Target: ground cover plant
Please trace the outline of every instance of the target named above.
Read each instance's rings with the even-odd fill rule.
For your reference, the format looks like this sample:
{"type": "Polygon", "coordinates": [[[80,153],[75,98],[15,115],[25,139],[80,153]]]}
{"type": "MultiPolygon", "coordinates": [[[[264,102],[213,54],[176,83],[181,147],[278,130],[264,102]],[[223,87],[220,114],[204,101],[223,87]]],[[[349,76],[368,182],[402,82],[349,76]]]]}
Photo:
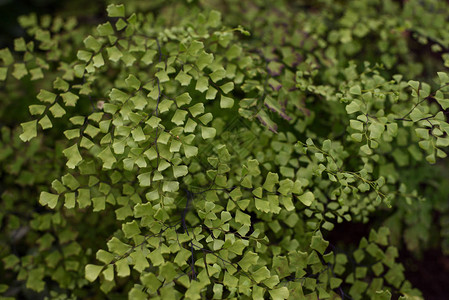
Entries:
{"type": "Polygon", "coordinates": [[[423,299],[422,293],[408,281],[399,251],[405,250],[418,257],[427,249],[436,248],[449,254],[449,198],[447,159],[449,126],[446,110],[449,106],[448,4],[443,1],[424,0],[394,1],[367,0],[359,1],[142,1],[108,4],[104,15],[89,21],[69,15],[23,15],[18,21],[27,34],[0,51],[0,94],[2,98],[0,148],[1,195],[0,210],[0,299],[411,299],[423,299]],[[340,228],[367,226],[370,231],[356,240],[340,228]]]}

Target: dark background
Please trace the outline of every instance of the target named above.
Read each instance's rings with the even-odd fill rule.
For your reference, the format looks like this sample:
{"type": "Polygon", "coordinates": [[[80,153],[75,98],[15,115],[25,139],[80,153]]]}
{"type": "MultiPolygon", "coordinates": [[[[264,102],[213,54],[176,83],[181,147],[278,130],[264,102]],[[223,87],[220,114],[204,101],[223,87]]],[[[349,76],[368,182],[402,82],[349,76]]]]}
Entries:
{"type": "Polygon", "coordinates": [[[64,0],[0,0],[0,48],[4,48],[6,46],[12,46],[14,38],[24,35],[24,32],[18,24],[17,19],[20,15],[28,14],[33,12],[39,15],[43,15],[48,14],[52,15],[56,13],[62,16],[79,16],[88,19],[96,16],[101,17],[105,15],[105,9],[107,5],[106,1],[102,0],[78,0],[74,1],[64,0]]]}

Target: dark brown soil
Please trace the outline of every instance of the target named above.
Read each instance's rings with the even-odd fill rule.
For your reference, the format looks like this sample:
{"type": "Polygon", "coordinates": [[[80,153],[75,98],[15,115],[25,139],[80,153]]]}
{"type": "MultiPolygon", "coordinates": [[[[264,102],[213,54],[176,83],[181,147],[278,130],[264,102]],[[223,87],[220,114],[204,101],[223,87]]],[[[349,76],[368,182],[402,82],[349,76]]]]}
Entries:
{"type": "Polygon", "coordinates": [[[449,299],[448,289],[449,287],[449,256],[444,256],[440,250],[430,250],[425,252],[419,260],[412,257],[408,252],[401,252],[400,258],[406,269],[405,276],[411,282],[413,286],[419,289],[423,294],[425,300],[445,300],[449,299]]]}

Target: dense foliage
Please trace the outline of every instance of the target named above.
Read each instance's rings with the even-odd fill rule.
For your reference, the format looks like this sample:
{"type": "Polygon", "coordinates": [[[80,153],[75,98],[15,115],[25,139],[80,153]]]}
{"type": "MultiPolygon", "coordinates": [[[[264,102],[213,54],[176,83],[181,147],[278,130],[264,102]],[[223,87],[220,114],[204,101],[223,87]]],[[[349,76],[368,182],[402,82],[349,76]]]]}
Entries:
{"type": "Polygon", "coordinates": [[[445,111],[449,106],[449,57],[448,4],[438,0],[276,1],[150,1],[144,3],[130,0],[126,5],[112,4],[107,7],[108,18],[99,24],[80,23],[73,17],[27,15],[18,19],[28,36],[15,39],[12,47],[0,50],[1,123],[0,171],[2,177],[0,211],[0,299],[28,298],[67,299],[229,299],[422,299],[421,293],[406,280],[397,249],[403,247],[416,254],[435,245],[449,254],[449,190],[446,158],[449,144],[449,125],[445,111]],[[342,222],[354,225],[370,223],[371,233],[352,244],[329,243],[329,238],[342,222]]]}

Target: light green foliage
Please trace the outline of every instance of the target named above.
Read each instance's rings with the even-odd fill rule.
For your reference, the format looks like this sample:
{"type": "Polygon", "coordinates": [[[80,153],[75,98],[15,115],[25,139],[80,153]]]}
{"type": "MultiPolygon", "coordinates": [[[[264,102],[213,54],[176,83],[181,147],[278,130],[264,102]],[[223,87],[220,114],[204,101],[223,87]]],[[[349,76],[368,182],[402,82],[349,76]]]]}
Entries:
{"type": "MultiPolygon", "coordinates": [[[[165,4],[160,8],[138,9],[137,1],[107,7],[108,21],[97,26],[77,25],[75,19],[50,18],[38,21],[36,15],[21,17],[20,22],[30,36],[14,41],[14,50],[0,50],[0,81],[18,88],[25,79],[35,82],[29,120],[24,117],[14,134],[2,128],[0,163],[9,175],[18,177],[2,197],[7,212],[23,199],[46,208],[42,214],[28,213],[21,219],[0,211],[0,221],[5,217],[9,232],[31,227],[28,240],[33,242],[29,254],[19,257],[8,248],[2,256],[3,266],[36,291],[54,288],[69,297],[116,297],[135,299],[343,299],[390,299],[393,293],[409,299],[423,299],[404,277],[404,267],[397,261],[402,232],[408,249],[419,252],[421,242],[428,243],[433,209],[443,212],[442,224],[447,224],[449,206],[440,202],[449,194],[447,187],[420,189],[419,181],[447,180],[432,163],[445,164],[449,131],[445,111],[449,106],[449,76],[440,64],[419,62],[407,42],[407,33],[413,33],[425,44],[449,47],[446,27],[411,19],[418,9],[430,13],[419,1],[407,1],[403,8],[390,1],[348,1],[347,5],[319,0],[312,10],[293,8],[288,1],[274,1],[278,11],[259,5],[259,1],[243,1],[241,5],[227,4],[226,16],[214,1],[205,1],[204,5],[165,4]],[[355,245],[333,245],[328,237],[342,222],[367,223],[376,212],[384,212],[383,227],[374,228],[355,245]],[[26,154],[22,157],[13,153],[19,148],[26,154]]],[[[444,249],[449,249],[449,233],[441,231],[444,249]]],[[[449,7],[441,4],[438,11],[447,12],[449,7]]]]}

